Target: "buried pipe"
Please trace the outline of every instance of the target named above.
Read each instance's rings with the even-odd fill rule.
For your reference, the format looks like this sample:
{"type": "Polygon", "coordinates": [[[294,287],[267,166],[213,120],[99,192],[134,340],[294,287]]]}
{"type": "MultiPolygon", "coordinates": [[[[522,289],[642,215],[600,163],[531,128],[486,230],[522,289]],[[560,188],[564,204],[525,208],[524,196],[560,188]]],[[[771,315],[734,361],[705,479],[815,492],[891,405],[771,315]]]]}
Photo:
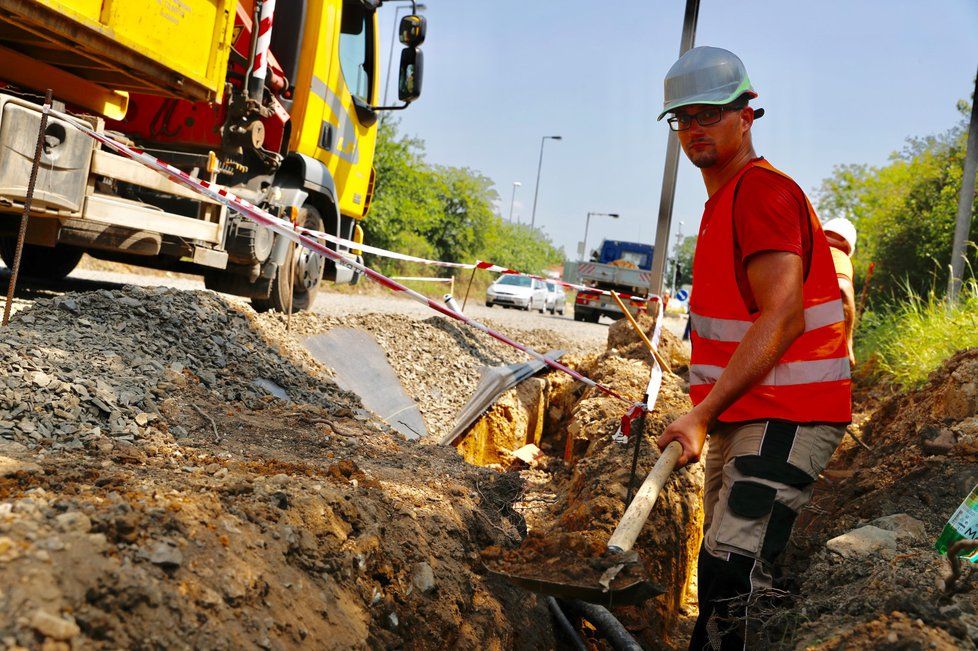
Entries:
{"type": "Polygon", "coordinates": [[[586,647],[582,641],[571,623],[554,597],[548,596],[546,599],[547,606],[559,628],[564,634],[569,644],[577,651],[586,651],[586,647]]]}
{"type": "Polygon", "coordinates": [[[570,603],[573,608],[579,611],[587,620],[593,624],[611,644],[615,651],[642,651],[642,648],[634,638],[611,612],[602,606],[578,600],[571,600],[570,603]]]}

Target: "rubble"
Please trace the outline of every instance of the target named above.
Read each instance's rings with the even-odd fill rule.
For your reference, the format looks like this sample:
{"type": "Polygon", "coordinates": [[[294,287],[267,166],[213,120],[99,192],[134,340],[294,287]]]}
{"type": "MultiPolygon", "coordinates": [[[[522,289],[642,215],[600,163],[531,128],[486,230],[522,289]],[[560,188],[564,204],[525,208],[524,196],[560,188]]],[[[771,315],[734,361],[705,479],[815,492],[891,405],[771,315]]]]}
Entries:
{"type": "MultiPolygon", "coordinates": [[[[333,328],[348,327],[363,330],[372,334],[386,353],[389,361],[408,395],[418,404],[432,441],[437,441],[453,429],[456,417],[474,391],[484,367],[526,361],[526,355],[460,323],[445,317],[435,316],[422,320],[407,316],[370,314],[340,317],[304,312],[292,316],[291,329],[297,338],[321,334],[333,328]]],[[[568,341],[548,330],[514,330],[487,322],[489,326],[530,346],[542,353],[553,348],[579,352],[584,349],[580,342],[568,341]]],[[[285,318],[276,312],[257,316],[257,321],[277,331],[284,325],[285,318]]]]}
{"type": "MultiPolygon", "coordinates": [[[[624,512],[633,448],[612,440],[627,404],[582,386],[557,372],[533,380],[546,382],[542,404],[526,398],[528,381],[504,394],[482,420],[495,435],[486,440],[486,428],[477,423],[468,434],[480,441],[459,443],[459,452],[475,462],[502,459],[498,454],[488,454],[484,448],[502,443],[513,446],[534,431],[540,447],[551,455],[549,482],[531,483],[523,502],[535,502],[542,492],[553,491],[554,497],[545,508],[522,510],[531,533],[518,550],[491,547],[483,551],[483,559],[496,570],[542,579],[579,583],[580,578],[602,573],[600,560],[608,539],[624,512]],[[525,427],[525,412],[532,413],[542,407],[548,417],[541,430],[525,427]],[[509,438],[501,434],[506,421],[517,435],[509,438]]],[[[701,536],[703,466],[694,465],[676,472],[667,483],[634,547],[651,582],[663,587],[667,594],[636,606],[616,607],[611,610],[646,648],[684,648],[695,615],[693,573],[701,536]]],[[[625,320],[609,327],[608,345],[604,353],[566,356],[562,361],[625,396],[642,397],[650,377],[651,359],[647,349],[625,320]]],[[[638,466],[638,484],[660,456],[654,441],[670,421],[690,407],[683,377],[672,374],[665,376],[655,410],[647,417],[638,466]]],[[[675,369],[689,367],[681,344],[671,333],[663,332],[663,347],[675,369]]],[[[650,334],[655,320],[642,315],[640,325],[650,334]]]]}
{"type": "Polygon", "coordinates": [[[887,399],[864,426],[862,437],[872,451],[853,444],[843,444],[816,487],[811,506],[799,517],[785,561],[785,574],[780,583],[798,595],[780,604],[766,623],[766,646],[771,648],[862,649],[910,648],[973,649],[978,645],[978,598],[972,577],[959,592],[945,595],[942,588],[948,568],[947,561],[932,548],[946,521],[978,481],[976,450],[963,442],[976,416],[974,378],[978,377],[978,348],[956,354],[934,373],[924,387],[887,399]],[[839,555],[841,540],[877,543],[839,555]],[[940,438],[948,447],[938,454],[931,443],[940,438]]]}
{"type": "Polygon", "coordinates": [[[517,518],[507,516],[516,493],[503,475],[466,465],[452,450],[405,442],[331,382],[329,371],[315,363],[281,324],[210,293],[128,288],[40,300],[17,313],[0,344],[0,534],[0,637],[8,648],[111,648],[280,649],[313,646],[346,649],[460,647],[553,647],[549,614],[538,600],[484,574],[477,550],[518,537],[517,518]],[[289,400],[275,397],[261,378],[282,388],[289,400]]]}

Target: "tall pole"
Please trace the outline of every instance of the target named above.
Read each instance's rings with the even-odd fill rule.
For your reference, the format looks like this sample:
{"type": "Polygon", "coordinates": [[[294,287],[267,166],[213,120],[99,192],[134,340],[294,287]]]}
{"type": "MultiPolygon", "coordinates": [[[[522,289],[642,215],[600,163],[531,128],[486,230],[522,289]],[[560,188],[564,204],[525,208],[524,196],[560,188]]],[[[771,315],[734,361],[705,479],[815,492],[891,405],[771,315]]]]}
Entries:
{"type": "Polygon", "coordinates": [[[48,112],[52,106],[53,98],[52,89],[47,89],[39,126],[29,179],[24,202],[24,208],[19,226],[19,232],[15,250],[14,259],[11,267],[7,295],[2,318],[2,325],[7,326],[10,317],[28,226],[38,173],[41,163],[44,140],[44,136],[48,121],[48,112]]]}
{"type": "Polygon", "coordinates": [[[587,214],[585,231],[584,235],[583,246],[583,252],[581,258],[581,262],[587,259],[587,244],[589,225],[589,221],[592,214],[593,213],[589,212],[587,214]]]}
{"type": "Polygon", "coordinates": [[[976,173],[978,173],[978,76],[976,76],[975,92],[972,99],[972,107],[962,181],[959,199],[956,226],[952,250],[951,271],[948,287],[948,296],[951,302],[956,302],[960,289],[966,260],[965,253],[965,246],[971,225],[971,211],[975,196],[976,173]]]}
{"type": "Polygon", "coordinates": [[[516,192],[518,188],[522,185],[520,181],[514,181],[512,184],[513,186],[511,204],[509,214],[509,221],[512,222],[513,220],[513,213],[514,209],[516,192]]]}
{"type": "MultiPolygon", "coordinates": [[[[658,221],[650,280],[650,293],[661,294],[663,283],[670,227],[674,201],[679,157],[679,143],[675,132],[669,130],[668,135],[667,152],[660,199],[658,221]]],[[[680,56],[694,46],[700,0],[687,0],[680,49],[680,56]]]]}
{"type": "Polygon", "coordinates": [[[613,219],[617,219],[620,217],[619,213],[608,213],[589,211],[586,218],[586,224],[584,238],[582,243],[584,251],[582,255],[582,261],[587,257],[587,249],[586,245],[588,236],[589,222],[591,216],[607,216],[613,219]]]}
{"type": "Polygon", "coordinates": [[[544,147],[546,140],[550,139],[555,140],[561,140],[562,136],[544,136],[541,140],[540,154],[539,158],[536,182],[531,220],[531,228],[535,227],[535,218],[538,196],[541,174],[544,151],[544,147]]]}
{"type": "Polygon", "coordinates": [[[674,250],[674,263],[673,276],[671,286],[672,295],[675,296],[677,287],[678,264],[679,262],[678,256],[681,243],[683,222],[681,220],[678,224],[678,229],[676,235],[677,240],[675,249],[674,250]]]}

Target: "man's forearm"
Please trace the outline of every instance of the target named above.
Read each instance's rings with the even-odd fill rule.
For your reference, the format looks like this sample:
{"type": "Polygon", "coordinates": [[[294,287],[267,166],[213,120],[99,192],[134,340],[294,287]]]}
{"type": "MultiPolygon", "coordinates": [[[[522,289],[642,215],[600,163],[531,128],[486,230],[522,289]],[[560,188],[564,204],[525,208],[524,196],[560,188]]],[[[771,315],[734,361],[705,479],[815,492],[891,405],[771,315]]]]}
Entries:
{"type": "Polygon", "coordinates": [[[804,331],[804,314],[791,315],[763,314],[751,326],[731,357],[730,361],[705,399],[695,409],[711,422],[772,370],[786,350],[804,331]]]}

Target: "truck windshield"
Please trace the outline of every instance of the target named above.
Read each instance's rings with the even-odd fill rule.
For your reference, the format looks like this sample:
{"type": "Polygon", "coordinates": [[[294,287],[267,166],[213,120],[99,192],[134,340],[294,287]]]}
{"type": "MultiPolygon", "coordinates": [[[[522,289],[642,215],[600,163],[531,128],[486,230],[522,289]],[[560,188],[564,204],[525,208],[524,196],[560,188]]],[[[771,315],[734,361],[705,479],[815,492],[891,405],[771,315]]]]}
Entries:
{"type": "Polygon", "coordinates": [[[507,285],[523,287],[532,287],[532,279],[524,276],[508,275],[503,275],[496,283],[500,285],[507,285]]]}
{"type": "Polygon", "coordinates": [[[339,57],[344,78],[351,94],[367,103],[371,103],[371,93],[374,65],[373,57],[374,45],[373,14],[365,9],[364,4],[358,0],[346,0],[343,4],[341,30],[339,42],[339,57]]]}

